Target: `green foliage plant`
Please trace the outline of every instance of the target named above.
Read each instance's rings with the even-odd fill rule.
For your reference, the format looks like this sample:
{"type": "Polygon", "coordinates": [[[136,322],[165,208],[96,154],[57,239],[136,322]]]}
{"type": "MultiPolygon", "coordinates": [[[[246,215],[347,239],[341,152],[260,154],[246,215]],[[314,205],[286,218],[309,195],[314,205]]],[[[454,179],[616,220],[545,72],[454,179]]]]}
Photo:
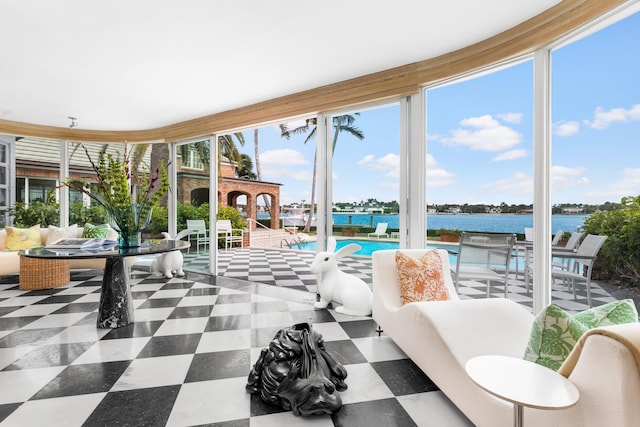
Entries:
{"type": "Polygon", "coordinates": [[[444,228],[438,230],[438,235],[440,236],[444,235],[455,236],[461,236],[462,232],[461,230],[455,229],[444,229],[444,228]]]}
{"type": "Polygon", "coordinates": [[[587,234],[607,235],[607,239],[600,250],[596,264],[600,267],[601,271],[597,278],[615,280],[625,285],[640,286],[640,196],[635,197],[626,197],[622,199],[622,209],[594,213],[585,219],[584,230],[587,234]]]}
{"type": "Polygon", "coordinates": [[[25,228],[40,224],[39,225],[44,229],[50,225],[59,225],[59,205],[52,203],[45,203],[37,201],[29,205],[20,202],[8,209],[9,215],[13,217],[13,222],[15,226],[25,228]]]}

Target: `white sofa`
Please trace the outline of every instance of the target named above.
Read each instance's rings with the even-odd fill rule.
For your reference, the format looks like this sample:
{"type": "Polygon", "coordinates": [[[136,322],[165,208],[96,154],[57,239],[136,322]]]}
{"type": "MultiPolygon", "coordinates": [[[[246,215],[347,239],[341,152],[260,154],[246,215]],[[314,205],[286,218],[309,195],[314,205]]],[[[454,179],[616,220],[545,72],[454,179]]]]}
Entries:
{"type": "MultiPolygon", "coordinates": [[[[445,273],[451,301],[418,302],[401,306],[394,249],[373,252],[373,318],[387,334],[475,425],[493,427],[513,425],[513,406],[485,392],[471,381],[465,370],[465,363],[474,356],[493,354],[522,358],[528,341],[534,317],[526,308],[512,301],[500,298],[473,300],[459,300],[450,275],[445,273]]],[[[632,352],[618,341],[601,335],[592,335],[587,339],[577,364],[569,378],[579,390],[580,398],[576,405],[560,410],[524,409],[524,426],[595,426],[637,426],[640,422],[640,374],[632,352]]],[[[444,271],[449,272],[448,252],[440,250],[444,271]]],[[[408,255],[419,258],[426,250],[402,250],[408,255]]]]}
{"type": "MultiPolygon", "coordinates": [[[[20,257],[18,251],[6,251],[6,242],[7,234],[5,229],[0,229],[0,277],[12,274],[18,274],[20,270],[20,257]]],[[[70,262],[70,269],[103,269],[105,264],[105,259],[71,259],[70,262]]],[[[40,231],[42,245],[45,246],[49,229],[41,226],[40,231]]],[[[117,240],[118,235],[115,230],[110,229],[109,239],[117,240]]],[[[77,237],[81,237],[84,229],[78,226],[77,237]]]]}

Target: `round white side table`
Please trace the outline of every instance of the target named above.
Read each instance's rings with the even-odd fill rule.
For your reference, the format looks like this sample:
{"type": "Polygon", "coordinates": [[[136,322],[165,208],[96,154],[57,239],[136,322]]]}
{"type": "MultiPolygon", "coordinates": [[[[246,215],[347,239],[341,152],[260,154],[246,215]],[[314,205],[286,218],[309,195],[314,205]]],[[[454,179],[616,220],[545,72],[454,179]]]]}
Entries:
{"type": "Polygon", "coordinates": [[[548,410],[565,408],[573,405],[579,400],[579,391],[569,380],[556,372],[543,366],[521,359],[511,357],[494,355],[487,355],[473,358],[468,361],[465,366],[467,373],[473,382],[492,395],[514,404],[514,426],[519,427],[523,426],[523,407],[528,407],[548,410]]]}

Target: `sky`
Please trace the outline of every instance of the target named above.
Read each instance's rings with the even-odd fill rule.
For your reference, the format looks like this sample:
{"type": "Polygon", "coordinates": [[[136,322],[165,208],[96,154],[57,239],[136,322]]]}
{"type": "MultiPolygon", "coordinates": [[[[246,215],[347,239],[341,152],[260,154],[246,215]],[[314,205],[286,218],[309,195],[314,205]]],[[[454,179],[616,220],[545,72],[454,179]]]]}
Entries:
{"type": "MultiPolygon", "coordinates": [[[[640,195],[640,49],[636,46],[640,36],[640,12],[594,34],[552,52],[552,203],[595,204],[620,201],[623,196],[640,195]]],[[[427,204],[533,204],[533,61],[527,61],[487,75],[427,91],[427,204]]],[[[333,202],[357,202],[371,198],[386,202],[399,200],[399,104],[390,104],[381,108],[359,111],[354,124],[365,134],[362,141],[344,132],[339,135],[333,162],[333,202]]],[[[295,136],[288,140],[281,138],[277,125],[259,128],[259,148],[262,180],[281,183],[281,204],[310,201],[314,154],[316,139],[304,144],[305,136],[295,136]]],[[[239,150],[255,159],[253,131],[245,131],[246,145],[239,150]]]]}

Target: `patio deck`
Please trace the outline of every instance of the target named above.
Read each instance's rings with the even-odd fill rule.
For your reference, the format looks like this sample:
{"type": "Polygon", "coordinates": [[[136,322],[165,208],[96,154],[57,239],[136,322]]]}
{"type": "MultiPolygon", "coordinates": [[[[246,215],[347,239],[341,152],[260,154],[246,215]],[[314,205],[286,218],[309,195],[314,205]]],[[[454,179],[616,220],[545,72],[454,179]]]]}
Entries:
{"type": "MultiPolygon", "coordinates": [[[[316,276],[310,272],[309,267],[315,255],[311,252],[262,248],[244,248],[218,252],[219,272],[221,276],[314,293],[316,292],[316,276]]],[[[577,312],[588,308],[585,286],[579,286],[577,290],[577,299],[573,299],[573,294],[563,285],[557,284],[552,287],[552,301],[569,312],[577,312]]],[[[361,278],[371,285],[371,257],[352,256],[339,259],[340,270],[361,278]]],[[[522,274],[511,274],[509,289],[509,298],[531,309],[533,304],[531,292],[526,292],[522,274]]],[[[209,267],[209,254],[200,252],[200,254],[185,254],[185,270],[196,272],[207,272],[209,267]]],[[[458,292],[462,298],[486,298],[486,284],[474,281],[462,281],[458,292]]],[[[592,293],[593,305],[598,306],[627,296],[623,293],[614,295],[596,281],[592,281],[592,293]]],[[[501,286],[491,286],[491,297],[503,297],[505,289],[501,286]]],[[[637,307],[639,301],[635,297],[637,307]]]]}

